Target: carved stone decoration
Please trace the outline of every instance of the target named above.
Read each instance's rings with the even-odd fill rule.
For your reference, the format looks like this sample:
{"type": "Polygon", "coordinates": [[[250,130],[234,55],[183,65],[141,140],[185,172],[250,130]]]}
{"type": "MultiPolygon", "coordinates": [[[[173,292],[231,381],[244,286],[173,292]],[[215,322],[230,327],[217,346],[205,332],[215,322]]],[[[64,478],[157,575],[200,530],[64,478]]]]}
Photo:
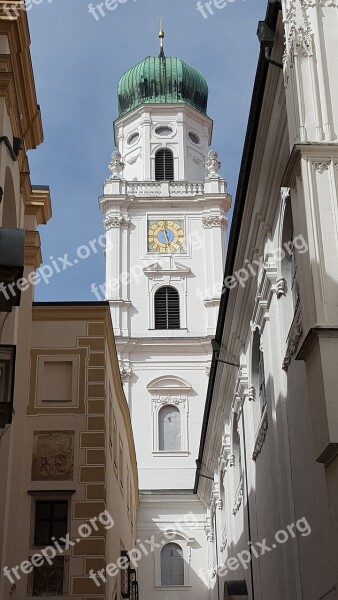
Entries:
{"type": "Polygon", "coordinates": [[[111,160],[108,166],[109,169],[111,173],[110,179],[120,179],[124,164],[123,164],[120,152],[118,151],[114,151],[111,156],[111,160]]]}
{"type": "Polygon", "coordinates": [[[73,480],[74,452],[74,431],[50,431],[46,432],[34,432],[33,445],[32,470],[31,477],[32,481],[68,481],[73,480]]]}
{"type": "Polygon", "coordinates": [[[125,158],[123,158],[124,163],[127,163],[131,165],[135,164],[138,159],[141,158],[142,158],[142,151],[140,148],[138,152],[136,155],[134,155],[127,159],[125,158]]]}
{"type": "Polygon", "coordinates": [[[243,497],[243,481],[242,477],[241,477],[235,496],[234,505],[232,511],[232,515],[236,515],[242,503],[243,497]]]}
{"type": "Polygon", "coordinates": [[[223,508],[223,500],[222,498],[218,498],[218,500],[216,502],[216,506],[218,510],[222,510],[223,508]]]}
{"type": "Polygon", "coordinates": [[[276,283],[275,287],[276,291],[277,299],[279,299],[286,296],[287,290],[287,283],[284,277],[280,278],[276,281],[276,283]]]}
{"type": "Polygon", "coordinates": [[[220,549],[221,553],[222,552],[224,551],[227,545],[227,539],[228,537],[226,528],[224,528],[222,535],[222,539],[220,549]]]}
{"type": "Polygon", "coordinates": [[[206,535],[208,541],[212,543],[213,541],[214,543],[214,536],[211,525],[211,521],[210,516],[207,516],[206,519],[206,523],[204,528],[206,535]]]}
{"type": "Polygon", "coordinates": [[[164,396],[158,396],[153,398],[153,402],[155,405],[158,404],[168,404],[168,403],[177,405],[181,403],[185,403],[187,398],[185,395],[166,395],[164,396]]]}
{"type": "Polygon", "coordinates": [[[235,465],[235,455],[233,454],[229,454],[228,460],[228,464],[229,468],[234,467],[235,465]]]}
{"type": "Polygon", "coordinates": [[[250,386],[248,390],[248,400],[251,401],[255,401],[256,399],[256,390],[254,386],[250,386]]]}
{"type": "Polygon", "coordinates": [[[317,162],[313,162],[312,164],[316,171],[317,171],[321,174],[322,174],[327,170],[329,169],[330,162],[321,162],[323,163],[317,162]]]}
{"type": "Polygon", "coordinates": [[[281,200],[284,202],[290,195],[290,188],[288,187],[281,187],[281,191],[280,189],[281,195],[281,200]]]}
{"type": "Polygon", "coordinates": [[[208,159],[205,165],[208,172],[207,178],[210,179],[219,179],[220,177],[219,173],[217,172],[220,170],[221,164],[218,160],[218,154],[215,150],[210,150],[208,153],[208,159]]]}
{"type": "Polygon", "coordinates": [[[122,215],[113,215],[109,214],[105,217],[104,222],[104,226],[106,231],[107,231],[113,228],[126,228],[129,226],[130,222],[130,218],[122,215]]]}
{"type": "Polygon", "coordinates": [[[123,383],[129,381],[130,378],[132,374],[132,369],[128,367],[124,366],[123,365],[121,369],[120,367],[120,372],[121,380],[123,383]]]}
{"type": "Polygon", "coordinates": [[[299,342],[303,334],[303,327],[301,317],[301,313],[299,313],[289,335],[287,348],[285,356],[283,361],[282,368],[285,371],[287,371],[292,357],[297,350],[299,342]]]}
{"type": "Polygon", "coordinates": [[[222,214],[213,214],[209,215],[204,215],[202,218],[203,227],[205,228],[220,227],[226,227],[228,222],[228,219],[222,214]]]}
{"type": "Polygon", "coordinates": [[[268,420],[266,408],[265,408],[259,425],[253,452],[252,457],[253,460],[256,461],[257,457],[261,451],[266,435],[266,434],[268,427],[268,420]]]}
{"type": "Polygon", "coordinates": [[[298,28],[292,26],[290,33],[290,47],[292,43],[294,54],[300,56],[310,56],[313,54],[312,47],[312,36],[310,28],[308,27],[299,26],[298,28]]]}

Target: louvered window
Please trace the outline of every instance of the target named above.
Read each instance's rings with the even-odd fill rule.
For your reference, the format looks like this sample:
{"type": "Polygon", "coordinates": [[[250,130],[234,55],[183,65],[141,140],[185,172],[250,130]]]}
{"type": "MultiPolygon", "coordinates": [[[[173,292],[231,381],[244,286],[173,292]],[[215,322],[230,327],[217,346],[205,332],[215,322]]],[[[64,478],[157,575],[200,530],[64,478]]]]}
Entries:
{"type": "Polygon", "coordinates": [[[174,178],[174,160],[172,151],[166,148],[162,148],[156,153],[155,158],[155,181],[172,181],[174,178]]]}
{"type": "Polygon", "coordinates": [[[176,289],[170,286],[162,286],[155,294],[154,302],[155,320],[155,329],[180,329],[180,309],[179,294],[176,289]]]}
{"type": "Polygon", "coordinates": [[[161,549],[161,586],[175,586],[184,585],[184,560],[182,547],[175,543],[168,543],[161,549]]]}
{"type": "Polygon", "coordinates": [[[159,412],[159,450],[162,451],[173,452],[181,450],[181,417],[179,409],[171,405],[163,407],[159,412]]]}

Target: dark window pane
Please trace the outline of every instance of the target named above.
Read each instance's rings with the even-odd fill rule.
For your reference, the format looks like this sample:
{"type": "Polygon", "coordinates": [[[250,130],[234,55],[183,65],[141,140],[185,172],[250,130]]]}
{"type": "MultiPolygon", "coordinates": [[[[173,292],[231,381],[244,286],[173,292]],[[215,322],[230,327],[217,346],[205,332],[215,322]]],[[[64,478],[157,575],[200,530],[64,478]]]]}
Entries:
{"type": "Polygon", "coordinates": [[[156,153],[155,160],[155,181],[170,181],[174,179],[174,161],[173,154],[170,150],[166,148],[162,148],[156,153]]]}
{"type": "Polygon", "coordinates": [[[155,304],[154,308],[155,312],[155,329],[180,329],[180,308],[179,295],[176,289],[170,286],[162,286],[155,294],[155,298],[154,300],[155,304]]]}
{"type": "Polygon", "coordinates": [[[35,527],[34,541],[35,545],[43,546],[49,544],[53,536],[56,538],[63,537],[67,532],[67,512],[68,506],[67,501],[37,501],[36,504],[35,527]]]}

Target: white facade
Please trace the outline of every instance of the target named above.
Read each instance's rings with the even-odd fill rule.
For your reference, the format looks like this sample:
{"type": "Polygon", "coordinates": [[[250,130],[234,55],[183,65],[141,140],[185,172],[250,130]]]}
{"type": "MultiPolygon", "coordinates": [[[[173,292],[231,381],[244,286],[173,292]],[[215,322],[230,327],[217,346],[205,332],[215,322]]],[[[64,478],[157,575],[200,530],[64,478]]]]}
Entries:
{"type": "Polygon", "coordinates": [[[193,491],[202,420],[212,352],[211,343],[215,331],[225,259],[226,212],[230,209],[231,199],[226,190],[226,182],[218,173],[220,166],[215,152],[209,151],[212,123],[208,117],[184,103],[171,104],[144,104],[115,121],[115,138],[118,150],[113,154],[110,166],[111,176],[105,183],[100,205],[103,213],[107,239],[106,258],[106,296],[110,303],[122,379],[132,418],[141,494],[137,533],[139,540],[153,540],[156,548],[140,560],[138,572],[141,598],[151,597],[193,600],[206,598],[208,584],[205,509],[193,491]],[[179,314],[179,327],[164,329],[158,326],[155,313],[155,295],[165,288],[170,288],[175,296],[179,314]],[[155,155],[161,149],[169,150],[173,157],[173,175],[162,180],[156,176],[155,155]],[[165,237],[162,244],[157,242],[163,229],[165,237]],[[173,245],[166,244],[169,234],[173,237],[173,245]]]}
{"type": "Polygon", "coordinates": [[[237,210],[242,212],[242,220],[234,234],[235,243],[227,250],[233,259],[231,271],[226,276],[241,274],[243,286],[239,281],[224,291],[217,332],[222,357],[240,365],[239,369],[213,361],[210,376],[213,386],[208,408],[207,429],[200,458],[203,472],[214,479],[199,478],[198,492],[202,501],[208,503],[211,534],[209,549],[210,581],[214,599],[233,581],[240,582],[247,591],[242,597],[258,600],[335,600],[337,596],[338,556],[337,513],[337,451],[338,271],[337,101],[337,62],[338,6],[336,2],[311,2],[293,0],[282,3],[282,11],[270,3],[265,20],[275,37],[272,56],[283,68],[265,65],[264,51],[258,63],[258,75],[251,116],[257,119],[257,133],[247,143],[244,154],[250,143],[252,160],[239,177],[248,181],[239,194],[237,210]],[[255,113],[261,85],[260,116],[255,113]],[[255,549],[250,558],[250,543],[255,549]]]}
{"type": "Polygon", "coordinates": [[[218,174],[219,164],[214,154],[207,157],[211,134],[211,120],[183,103],[178,105],[143,105],[115,122],[115,133],[119,152],[113,154],[110,168],[112,175],[104,184],[104,194],[100,200],[107,235],[106,266],[106,295],[110,302],[121,371],[132,417],[137,454],[141,490],[171,489],[188,490],[193,488],[197,455],[211,355],[210,341],[215,330],[225,258],[226,213],[230,206],[230,197],[226,191],[226,182],[218,174]],[[157,291],[165,285],[174,288],[179,296],[180,328],[167,330],[156,328],[154,314],[154,298],[157,291]],[[181,446],[173,452],[159,449],[159,410],[166,405],[177,406],[180,412],[181,446]],[[184,238],[183,244],[175,250],[150,246],[148,238],[151,226],[159,222],[174,223],[184,238]],[[161,148],[170,148],[174,157],[174,181],[155,181],[155,153],[161,148]]]}

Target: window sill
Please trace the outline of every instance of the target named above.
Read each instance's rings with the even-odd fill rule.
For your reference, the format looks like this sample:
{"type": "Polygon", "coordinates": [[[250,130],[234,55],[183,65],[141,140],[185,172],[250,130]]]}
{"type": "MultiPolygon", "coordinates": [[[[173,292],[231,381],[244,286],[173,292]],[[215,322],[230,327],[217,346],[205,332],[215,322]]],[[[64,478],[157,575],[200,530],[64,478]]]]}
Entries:
{"type": "Polygon", "coordinates": [[[154,587],[156,588],[154,589],[159,590],[167,591],[174,590],[182,590],[182,591],[191,589],[191,585],[182,585],[164,586],[158,586],[158,585],[154,587]]]}
{"type": "Polygon", "coordinates": [[[152,453],[154,456],[173,457],[185,457],[190,455],[190,452],[188,451],[174,451],[170,452],[166,451],[152,451],[152,453]]]}

